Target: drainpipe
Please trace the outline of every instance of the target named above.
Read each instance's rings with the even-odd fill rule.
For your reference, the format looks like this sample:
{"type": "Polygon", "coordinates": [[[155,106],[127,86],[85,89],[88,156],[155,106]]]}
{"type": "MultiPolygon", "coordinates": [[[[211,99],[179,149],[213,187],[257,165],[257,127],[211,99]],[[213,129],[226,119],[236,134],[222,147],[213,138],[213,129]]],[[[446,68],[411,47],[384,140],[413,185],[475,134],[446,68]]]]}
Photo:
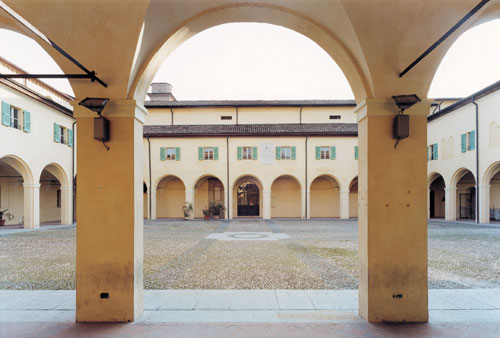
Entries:
{"type": "Polygon", "coordinates": [[[74,121],[72,125],[73,142],[72,151],[72,189],[73,197],[72,202],[73,200],[72,216],[72,220],[74,224],[75,222],[75,210],[76,206],[75,199],[76,194],[75,183],[75,147],[76,143],[75,132],[75,127],[76,121],[74,121]]]}
{"type": "Polygon", "coordinates": [[[240,124],[239,123],[239,119],[238,121],[239,117],[239,110],[237,105],[236,108],[236,125],[240,124]]]}
{"type": "Polygon", "coordinates": [[[475,97],[472,97],[472,98],[471,104],[475,105],[475,115],[476,121],[475,119],[476,127],[475,137],[476,155],[476,223],[479,223],[479,214],[480,210],[479,205],[479,154],[479,115],[478,117],[479,110],[478,105],[475,101],[475,97]]]}
{"type": "Polygon", "coordinates": [[[174,125],[174,123],[173,110],[170,106],[171,116],[171,125],[174,125]]]}
{"type": "Polygon", "coordinates": [[[149,209],[149,219],[152,219],[152,208],[151,204],[152,200],[152,190],[151,192],[152,186],[151,167],[151,148],[150,139],[151,138],[147,137],[148,144],[148,148],[149,166],[149,199],[148,203],[149,209]]]}
{"type": "Polygon", "coordinates": [[[308,202],[308,196],[307,192],[308,188],[308,162],[307,158],[308,154],[307,149],[308,151],[308,138],[306,135],[305,144],[305,219],[307,219],[308,211],[308,205],[307,200],[308,202]]]}
{"type": "Polygon", "coordinates": [[[227,190],[227,203],[226,207],[227,209],[227,213],[228,219],[230,218],[230,214],[231,210],[229,209],[230,203],[230,190],[231,192],[229,185],[229,143],[229,138],[230,137],[226,136],[226,158],[227,176],[226,180],[227,184],[226,188],[227,190]]]}
{"type": "Polygon", "coordinates": [[[299,123],[302,124],[302,111],[303,107],[301,106],[300,105],[299,118],[299,123]]]}

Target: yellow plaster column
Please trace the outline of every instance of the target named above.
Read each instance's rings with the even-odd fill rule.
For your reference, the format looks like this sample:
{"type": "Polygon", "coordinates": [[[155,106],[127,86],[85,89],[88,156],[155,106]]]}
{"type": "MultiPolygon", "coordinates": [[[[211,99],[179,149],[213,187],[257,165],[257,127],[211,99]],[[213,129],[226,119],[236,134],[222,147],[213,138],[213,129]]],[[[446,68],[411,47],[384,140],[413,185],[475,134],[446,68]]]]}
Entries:
{"type": "Polygon", "coordinates": [[[157,219],[157,213],[156,209],[157,201],[157,195],[156,191],[154,192],[149,192],[151,195],[151,212],[150,219],[157,219]]]}
{"type": "Polygon", "coordinates": [[[73,188],[71,187],[62,187],[60,188],[61,192],[61,224],[73,224],[73,188]]]}
{"type": "MultiPolygon", "coordinates": [[[[225,219],[229,219],[230,217],[230,210],[229,205],[227,205],[228,200],[228,196],[230,201],[232,197],[230,191],[227,187],[224,192],[224,202],[225,210],[224,215],[225,219]]],[[[226,188],[228,185],[229,184],[226,184],[226,188]]]]}
{"type": "Polygon", "coordinates": [[[306,190],[302,190],[301,193],[301,202],[302,200],[301,207],[301,218],[303,219],[307,219],[306,211],[307,205],[307,199],[306,201],[307,195],[306,190]]]}
{"type": "Polygon", "coordinates": [[[263,190],[262,195],[263,193],[262,201],[263,205],[262,207],[263,213],[262,217],[264,218],[262,219],[271,219],[271,190],[266,190],[263,190]]]}
{"type": "Polygon", "coordinates": [[[102,143],[93,139],[93,119],[96,114],[74,103],[74,114],[76,118],[78,130],[77,139],[77,170],[78,174],[77,199],[78,220],[77,237],[76,322],[123,322],[134,321],[143,312],[143,145],[143,123],[146,112],[144,108],[137,106],[135,100],[110,100],[102,114],[110,121],[110,141],[106,143],[109,148],[108,152],[102,143]]]}
{"type": "Polygon", "coordinates": [[[349,219],[349,191],[347,190],[348,191],[341,190],[340,193],[340,219],[349,219]]]}
{"type": "Polygon", "coordinates": [[[310,213],[311,215],[311,208],[310,199],[311,193],[309,189],[307,189],[306,194],[306,208],[307,210],[306,215],[306,219],[310,219],[311,218],[310,213]]]}
{"type": "Polygon", "coordinates": [[[371,322],[428,322],[427,251],[427,172],[426,149],[427,129],[426,116],[429,111],[430,102],[422,102],[404,112],[410,116],[410,137],[402,140],[395,150],[395,141],[392,136],[393,120],[398,110],[391,98],[373,98],[362,102],[357,108],[359,135],[359,245],[360,266],[359,311],[361,316],[371,322]]]}
{"type": "Polygon", "coordinates": [[[40,228],[40,204],[39,200],[40,196],[40,184],[23,184],[24,192],[24,228],[27,229],[40,228]]]}
{"type": "Polygon", "coordinates": [[[186,198],[186,202],[191,203],[192,203],[193,207],[193,211],[190,216],[189,219],[194,219],[194,215],[195,201],[195,197],[194,199],[195,192],[193,191],[186,190],[185,193],[186,198]]]}
{"type": "Polygon", "coordinates": [[[456,215],[457,211],[456,204],[456,195],[457,189],[455,188],[445,188],[445,219],[448,220],[452,220],[452,221],[456,220],[456,215]]]}

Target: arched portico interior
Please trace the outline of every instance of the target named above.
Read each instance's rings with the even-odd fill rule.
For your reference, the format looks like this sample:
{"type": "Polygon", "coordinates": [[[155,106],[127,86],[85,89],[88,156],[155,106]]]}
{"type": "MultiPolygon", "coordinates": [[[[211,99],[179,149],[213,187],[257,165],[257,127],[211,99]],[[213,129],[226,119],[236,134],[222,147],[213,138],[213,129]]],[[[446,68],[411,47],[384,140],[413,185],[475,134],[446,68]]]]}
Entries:
{"type": "Polygon", "coordinates": [[[495,221],[500,221],[500,165],[495,175],[491,178],[490,183],[490,201],[489,205],[490,213],[490,220],[495,221]]]}
{"type": "Polygon", "coordinates": [[[310,218],[321,218],[340,217],[340,187],[336,179],[329,175],[322,175],[317,177],[312,181],[310,189],[310,218]]]}
{"type": "MultiPolygon", "coordinates": [[[[325,49],[343,70],[356,96],[359,140],[359,246],[360,266],[359,313],[369,321],[419,322],[428,321],[426,227],[427,203],[426,122],[430,103],[427,99],[405,111],[410,117],[410,136],[400,142],[395,150],[391,130],[397,110],[391,95],[416,94],[424,98],[441,59],[458,35],[478,22],[498,17],[500,12],[497,2],[490,1],[455,33],[404,76],[398,76],[400,72],[470,11],[477,2],[467,1],[454,2],[452,12],[448,2],[433,2],[433,6],[423,6],[419,1],[403,1],[400,6],[381,6],[380,1],[281,2],[263,0],[258,3],[229,1],[221,5],[211,1],[134,1],[125,6],[115,1],[102,1],[76,8],[74,1],[58,2],[56,12],[51,1],[31,1],[3,0],[6,4],[107,82],[106,89],[97,83],[79,79],[70,80],[78,103],[86,97],[105,97],[111,99],[102,114],[110,120],[111,134],[108,151],[92,137],[95,113],[75,104],[74,112],[77,122],[78,193],[79,223],[77,230],[77,321],[133,321],[143,313],[142,291],[143,173],[142,155],[143,150],[142,127],[145,112],[141,104],[158,67],[169,53],[190,36],[210,27],[229,22],[265,22],[291,28],[307,36],[325,49]],[[99,297],[103,292],[109,293],[109,298],[99,297]],[[81,41],[93,41],[91,47],[81,41]]],[[[76,67],[43,42],[37,38],[66,74],[75,73],[76,67]]],[[[36,186],[24,178],[25,202],[37,200],[36,186]],[[31,189],[26,197],[27,186],[31,189]]],[[[19,31],[18,23],[3,12],[0,24],[19,31]]],[[[27,221],[37,224],[36,214],[27,221]]]]}
{"type": "Polygon", "coordinates": [[[236,180],[233,186],[233,208],[232,213],[233,217],[262,217],[263,213],[263,189],[262,185],[258,179],[252,176],[243,176],[236,180]]]}
{"type": "Polygon", "coordinates": [[[480,193],[480,199],[484,202],[481,204],[480,217],[481,223],[488,223],[489,221],[498,222],[500,221],[500,162],[495,162],[489,166],[487,170],[484,172],[482,180],[483,184],[479,185],[480,193]]]}
{"type": "Polygon", "coordinates": [[[143,215],[144,219],[148,219],[149,217],[149,190],[147,185],[144,181],[143,183],[143,202],[144,210],[143,215]]]}
{"type": "Polygon", "coordinates": [[[184,218],[182,207],[186,200],[186,191],[184,183],[176,176],[168,175],[159,180],[156,190],[156,218],[184,218]]]}
{"type": "Polygon", "coordinates": [[[349,218],[357,218],[358,216],[358,179],[356,176],[351,182],[349,186],[349,218]]]}
{"type": "MultiPolygon", "coordinates": [[[[219,203],[225,206],[224,190],[224,186],[220,179],[214,176],[206,176],[199,179],[195,185],[194,192],[194,218],[203,218],[204,216],[202,211],[209,206],[211,202],[219,203]]],[[[224,214],[219,216],[223,218],[224,214]]]]}
{"type": "Polygon", "coordinates": [[[476,183],[475,178],[471,171],[467,169],[463,169],[455,175],[458,179],[456,185],[456,215],[457,219],[470,220],[475,220],[476,216],[476,183]]]}
{"type": "Polygon", "coordinates": [[[435,174],[430,177],[429,196],[429,218],[445,218],[445,182],[443,178],[440,174],[435,174]]]}
{"type": "Polygon", "coordinates": [[[275,179],[271,186],[271,218],[302,218],[302,197],[300,184],[295,177],[288,175],[284,175],[275,179]]]}
{"type": "Polygon", "coordinates": [[[49,164],[42,170],[39,181],[40,185],[40,223],[51,223],[72,224],[73,190],[66,174],[62,168],[56,164],[49,164]]]}

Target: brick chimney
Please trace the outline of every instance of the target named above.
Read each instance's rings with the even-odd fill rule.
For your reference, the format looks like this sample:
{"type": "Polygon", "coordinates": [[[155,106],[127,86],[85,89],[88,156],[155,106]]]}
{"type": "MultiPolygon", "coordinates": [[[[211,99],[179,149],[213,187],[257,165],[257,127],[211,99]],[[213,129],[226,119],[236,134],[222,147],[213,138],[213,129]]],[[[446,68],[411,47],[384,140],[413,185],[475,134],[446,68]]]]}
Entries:
{"type": "Polygon", "coordinates": [[[173,96],[172,92],[172,88],[173,88],[171,84],[164,82],[160,82],[158,83],[153,83],[151,84],[151,88],[152,92],[147,94],[149,97],[150,101],[158,101],[162,102],[171,101],[177,101],[175,97],[173,96]]]}

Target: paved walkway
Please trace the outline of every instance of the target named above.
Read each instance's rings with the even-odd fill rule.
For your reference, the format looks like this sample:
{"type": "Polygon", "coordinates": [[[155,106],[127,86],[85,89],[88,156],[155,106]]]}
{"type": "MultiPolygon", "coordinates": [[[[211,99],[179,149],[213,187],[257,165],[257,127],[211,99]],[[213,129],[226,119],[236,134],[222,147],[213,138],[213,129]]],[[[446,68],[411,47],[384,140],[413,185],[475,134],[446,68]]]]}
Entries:
{"type": "Polygon", "coordinates": [[[500,289],[437,289],[429,291],[429,323],[419,324],[370,324],[358,316],[357,290],[146,290],[144,296],[145,312],[136,322],[128,324],[75,324],[75,290],[42,290],[38,291],[20,290],[0,290],[0,337],[153,337],[334,337],[399,337],[403,336],[434,337],[500,337],[500,289]]]}

